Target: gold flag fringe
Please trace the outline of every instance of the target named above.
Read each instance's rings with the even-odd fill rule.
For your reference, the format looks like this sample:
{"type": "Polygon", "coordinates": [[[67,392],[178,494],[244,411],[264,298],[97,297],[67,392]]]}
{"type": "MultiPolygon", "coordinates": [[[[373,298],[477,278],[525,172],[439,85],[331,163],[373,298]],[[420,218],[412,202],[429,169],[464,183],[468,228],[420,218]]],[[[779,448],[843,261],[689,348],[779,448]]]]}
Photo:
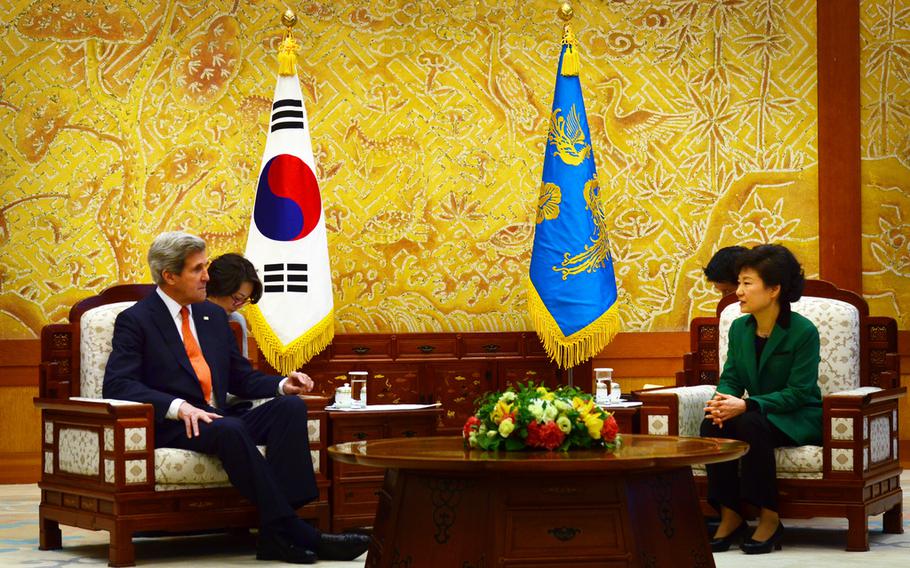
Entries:
{"type": "Polygon", "coordinates": [[[249,318],[253,335],[266,359],[271,366],[281,373],[286,375],[291,372],[298,370],[313,357],[324,349],[332,340],[334,336],[334,309],[324,318],[304,334],[295,339],[289,345],[284,345],[274,332],[267,322],[259,307],[254,304],[249,306],[245,312],[249,318]]]}
{"type": "Polygon", "coordinates": [[[529,312],[533,326],[542,342],[549,357],[563,369],[573,367],[599,354],[612,340],[621,328],[617,301],[608,310],[589,325],[568,337],[564,335],[537,292],[532,282],[528,282],[528,292],[527,296],[529,312]]]}
{"type": "Polygon", "coordinates": [[[290,35],[290,31],[288,31],[279,47],[278,59],[279,63],[279,75],[284,76],[291,76],[296,75],[297,52],[299,51],[299,43],[290,35]]]}
{"type": "Polygon", "coordinates": [[[562,41],[562,45],[566,45],[567,47],[563,56],[561,68],[560,72],[562,76],[578,76],[580,69],[580,63],[578,51],[578,44],[570,26],[567,23],[564,28],[564,35],[562,41]]]}

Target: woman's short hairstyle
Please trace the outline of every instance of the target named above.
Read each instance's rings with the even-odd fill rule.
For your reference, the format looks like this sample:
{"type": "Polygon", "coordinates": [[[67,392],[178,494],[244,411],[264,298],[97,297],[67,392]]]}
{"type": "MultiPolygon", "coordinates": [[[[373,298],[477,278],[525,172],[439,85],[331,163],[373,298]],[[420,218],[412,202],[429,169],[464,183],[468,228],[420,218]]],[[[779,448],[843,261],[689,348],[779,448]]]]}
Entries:
{"type": "Polygon", "coordinates": [[[163,233],[156,237],[150,247],[147,257],[152,277],[155,283],[160,286],[164,284],[163,271],[167,271],[178,276],[183,271],[186,259],[193,253],[207,250],[205,241],[199,237],[185,232],[174,231],[163,233]]]}
{"type": "Polygon", "coordinates": [[[743,268],[751,268],[757,272],[766,286],[777,286],[781,286],[778,302],[783,306],[789,307],[789,303],[799,300],[803,292],[805,281],[804,272],[800,264],[791,251],[782,245],[772,244],[764,244],[755,247],[742,254],[738,259],[736,265],[738,274],[743,268]]]}
{"type": "Polygon", "coordinates": [[[719,249],[712,257],[703,271],[708,281],[712,282],[727,283],[735,285],[738,283],[738,271],[736,268],[736,262],[739,257],[749,249],[742,246],[730,246],[719,249]]]}
{"type": "Polygon", "coordinates": [[[235,294],[244,282],[249,282],[252,286],[252,291],[250,295],[250,302],[254,304],[260,300],[263,293],[263,285],[252,263],[240,254],[232,253],[226,253],[213,260],[208,268],[209,280],[206,286],[207,296],[212,297],[226,297],[235,294]]]}

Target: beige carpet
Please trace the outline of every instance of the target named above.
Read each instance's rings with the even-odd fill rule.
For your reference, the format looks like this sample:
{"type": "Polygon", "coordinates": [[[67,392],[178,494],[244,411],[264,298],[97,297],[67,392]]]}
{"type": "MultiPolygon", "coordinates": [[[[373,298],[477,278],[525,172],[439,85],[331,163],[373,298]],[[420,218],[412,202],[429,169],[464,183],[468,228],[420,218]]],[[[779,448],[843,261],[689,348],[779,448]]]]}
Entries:
{"type": "MultiPolygon", "coordinates": [[[[846,521],[835,519],[815,519],[803,521],[785,521],[787,531],[783,540],[783,550],[766,555],[747,556],[736,550],[714,555],[717,568],[747,567],[752,568],[808,568],[818,566],[829,568],[860,566],[864,568],[910,566],[910,472],[905,472],[901,479],[904,492],[904,535],[886,535],[881,532],[881,516],[870,519],[870,551],[863,553],[844,553],[846,521]]],[[[61,566],[104,566],[107,562],[107,533],[63,527],[63,549],[54,551],[37,550],[38,538],[37,511],[39,492],[35,485],[0,485],[0,566],[56,567],[61,566]]],[[[223,535],[208,535],[182,538],[135,538],[138,566],[263,566],[271,564],[254,560],[254,537],[240,538],[223,535]]],[[[353,562],[319,562],[321,568],[361,568],[365,557],[353,562]]],[[[448,568],[411,566],[410,568],[448,568]]],[[[451,568],[461,568],[456,561],[451,568]]]]}

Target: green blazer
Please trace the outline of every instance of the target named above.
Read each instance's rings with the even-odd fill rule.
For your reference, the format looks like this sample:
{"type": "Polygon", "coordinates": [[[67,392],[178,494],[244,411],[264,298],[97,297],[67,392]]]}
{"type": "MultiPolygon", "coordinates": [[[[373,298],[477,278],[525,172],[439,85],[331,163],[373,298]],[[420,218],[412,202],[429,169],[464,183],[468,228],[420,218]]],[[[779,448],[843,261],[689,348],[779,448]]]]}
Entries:
{"type": "Polygon", "coordinates": [[[757,365],[755,351],[756,321],[752,314],[738,318],[731,324],[727,357],[716,391],[739,397],[746,391],[769,421],[801,445],[822,445],[822,411],[821,394],[818,385],[818,372],[820,357],[820,344],[818,331],[812,322],[792,311],[788,328],[782,327],[780,318],[775,324],[757,365]]]}

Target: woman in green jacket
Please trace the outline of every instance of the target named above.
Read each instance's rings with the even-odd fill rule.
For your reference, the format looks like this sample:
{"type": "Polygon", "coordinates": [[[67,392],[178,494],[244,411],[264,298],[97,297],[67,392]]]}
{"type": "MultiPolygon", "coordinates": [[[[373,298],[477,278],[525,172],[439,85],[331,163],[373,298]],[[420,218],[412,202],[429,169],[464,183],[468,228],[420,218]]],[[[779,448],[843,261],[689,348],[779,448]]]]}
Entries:
{"type": "Polygon", "coordinates": [[[804,285],[803,269],[789,250],[779,245],[758,245],[738,258],[738,286],[736,292],[744,316],[735,320],[730,328],[727,358],[714,396],[705,406],[706,417],[701,426],[701,436],[732,438],[748,442],[751,448],[740,460],[707,466],[709,502],[721,511],[721,520],[711,544],[715,552],[726,551],[734,540],[745,537],[749,529],[739,511],[740,502],[746,501],[760,508],[759,522],[751,537],[744,539],[740,547],[747,554],[767,553],[778,547],[784,529],[778,517],[775,457],[774,449],[781,446],[820,445],[822,415],[821,394],[817,383],[820,354],[819,334],[813,323],[790,309],[790,304],[801,297],[804,285]]]}

